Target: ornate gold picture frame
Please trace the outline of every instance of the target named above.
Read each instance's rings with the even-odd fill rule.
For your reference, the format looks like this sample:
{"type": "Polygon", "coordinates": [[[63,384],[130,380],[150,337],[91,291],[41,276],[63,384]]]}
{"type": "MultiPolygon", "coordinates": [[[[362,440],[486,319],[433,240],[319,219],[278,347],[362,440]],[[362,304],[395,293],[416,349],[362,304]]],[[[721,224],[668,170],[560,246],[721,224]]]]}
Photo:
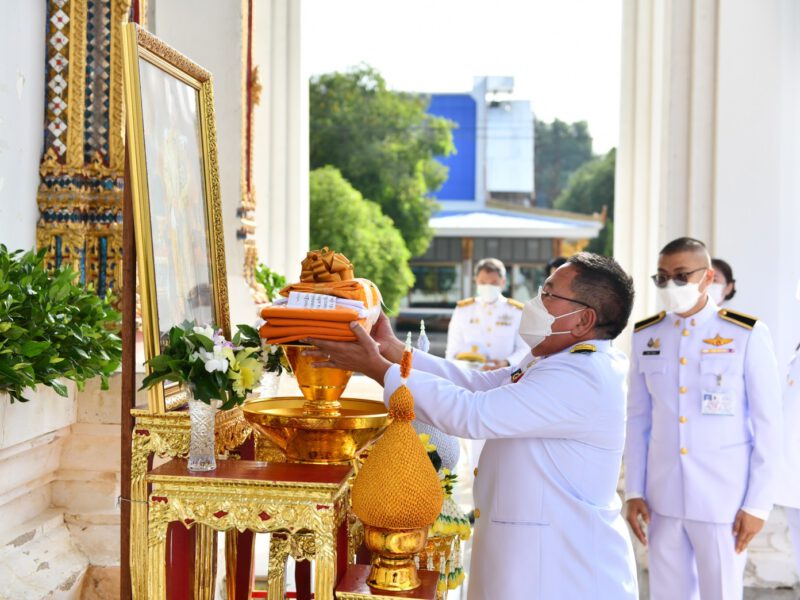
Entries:
{"type": "MultiPolygon", "coordinates": [[[[129,178],[133,203],[145,353],[147,359],[160,354],[165,336],[171,327],[189,321],[202,325],[214,324],[229,338],[230,327],[211,74],[136,24],[123,26],[123,48],[129,178]]],[[[148,404],[151,412],[163,412],[181,407],[185,402],[186,390],[176,383],[149,388],[148,404]]]]}

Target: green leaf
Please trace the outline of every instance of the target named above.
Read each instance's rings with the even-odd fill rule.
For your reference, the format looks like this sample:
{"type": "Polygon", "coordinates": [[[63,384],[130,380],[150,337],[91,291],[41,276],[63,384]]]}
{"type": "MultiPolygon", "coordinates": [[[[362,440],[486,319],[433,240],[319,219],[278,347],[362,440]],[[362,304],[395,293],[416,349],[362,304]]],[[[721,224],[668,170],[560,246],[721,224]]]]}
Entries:
{"type": "Polygon", "coordinates": [[[68,397],[68,390],[66,386],[57,380],[50,381],[50,385],[57,394],[63,397],[68,397]]]}
{"type": "Polygon", "coordinates": [[[23,355],[29,357],[33,357],[37,356],[50,346],[50,343],[47,341],[36,341],[30,340],[21,344],[20,348],[23,355]]]}

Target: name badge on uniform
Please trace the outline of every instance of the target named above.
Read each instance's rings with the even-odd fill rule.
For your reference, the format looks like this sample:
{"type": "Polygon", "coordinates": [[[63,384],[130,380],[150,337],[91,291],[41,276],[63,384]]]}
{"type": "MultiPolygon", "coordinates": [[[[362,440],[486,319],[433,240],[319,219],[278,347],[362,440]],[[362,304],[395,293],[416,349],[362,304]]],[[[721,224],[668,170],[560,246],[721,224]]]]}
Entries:
{"type": "Polygon", "coordinates": [[[727,392],[716,392],[702,391],[702,414],[706,415],[725,416],[734,416],[733,395],[727,392]]]}

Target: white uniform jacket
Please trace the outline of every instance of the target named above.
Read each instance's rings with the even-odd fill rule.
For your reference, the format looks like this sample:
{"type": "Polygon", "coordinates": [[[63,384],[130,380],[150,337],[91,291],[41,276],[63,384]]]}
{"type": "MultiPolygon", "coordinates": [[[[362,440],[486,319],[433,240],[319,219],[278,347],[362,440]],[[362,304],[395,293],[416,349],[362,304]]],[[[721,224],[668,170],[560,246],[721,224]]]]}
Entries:
{"type": "Polygon", "coordinates": [[[510,365],[514,365],[530,353],[530,348],[518,334],[522,311],[522,304],[501,295],[499,299],[492,303],[484,303],[478,298],[463,300],[455,308],[449,324],[445,357],[451,361],[459,353],[476,351],[493,360],[508,360],[510,365]]]}
{"type": "MultiPolygon", "coordinates": [[[[782,475],[779,479],[779,484],[776,488],[776,504],[789,507],[800,509],[800,345],[798,345],[790,362],[783,390],[784,461],[782,475]]],[[[800,547],[796,550],[800,552],[800,547]]]]}
{"type": "MultiPolygon", "coordinates": [[[[456,436],[486,440],[474,484],[476,527],[469,579],[470,600],[617,600],[638,598],[635,564],[629,534],[620,514],[621,503],[616,491],[624,443],[625,381],[628,363],[624,354],[611,348],[609,341],[592,341],[597,352],[581,353],[565,351],[540,360],[526,369],[533,357],[529,353],[519,365],[488,372],[461,369],[452,363],[415,350],[408,386],[413,393],[417,419],[456,436]],[[511,378],[517,369],[523,369],[522,377],[512,384],[511,378]]],[[[384,380],[386,402],[401,383],[398,365],[389,368],[384,380]]]]}
{"type": "Polygon", "coordinates": [[[781,461],[782,437],[779,376],[768,330],[764,324],[717,306],[710,298],[706,307],[686,320],[673,313],[664,313],[639,323],[634,334],[628,404],[628,431],[625,455],[625,486],[627,498],[644,497],[653,511],[670,517],[717,523],[732,523],[739,508],[765,518],[774,502],[774,485],[781,461]]]}

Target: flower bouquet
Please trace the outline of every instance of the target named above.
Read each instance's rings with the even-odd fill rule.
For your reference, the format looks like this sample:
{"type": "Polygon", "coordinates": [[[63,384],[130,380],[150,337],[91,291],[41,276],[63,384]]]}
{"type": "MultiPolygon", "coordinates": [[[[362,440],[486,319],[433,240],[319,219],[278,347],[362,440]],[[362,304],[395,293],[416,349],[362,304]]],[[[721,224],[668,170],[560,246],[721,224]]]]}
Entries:
{"type": "Polygon", "coordinates": [[[243,403],[249,393],[257,387],[265,370],[275,372],[281,371],[280,355],[262,342],[257,330],[247,325],[238,325],[236,333],[229,342],[219,331],[210,326],[197,326],[191,322],[169,329],[162,353],[146,361],[151,371],[143,380],[142,390],[167,381],[180,382],[188,385],[190,391],[189,406],[191,429],[189,465],[190,470],[211,470],[215,469],[214,432],[215,413],[217,409],[227,410],[243,403]]]}

